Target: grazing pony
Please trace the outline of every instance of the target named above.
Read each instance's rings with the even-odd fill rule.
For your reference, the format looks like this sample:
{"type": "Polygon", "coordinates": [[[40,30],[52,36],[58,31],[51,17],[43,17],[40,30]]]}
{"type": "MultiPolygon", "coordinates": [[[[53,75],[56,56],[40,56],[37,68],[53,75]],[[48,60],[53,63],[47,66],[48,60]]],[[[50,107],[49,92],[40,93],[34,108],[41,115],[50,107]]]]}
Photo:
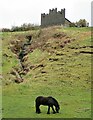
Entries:
{"type": "Polygon", "coordinates": [[[36,113],[38,113],[38,114],[42,112],[41,112],[39,107],[40,105],[45,105],[45,106],[48,106],[48,111],[47,111],[47,114],[50,114],[50,107],[52,108],[53,111],[53,114],[58,113],[60,108],[58,103],[56,99],[50,96],[49,97],[38,96],[35,101],[36,102],[36,113]],[[54,110],[54,107],[53,106],[55,106],[55,110],[54,110]],[[55,111],[56,110],[56,111],[55,111]]]}

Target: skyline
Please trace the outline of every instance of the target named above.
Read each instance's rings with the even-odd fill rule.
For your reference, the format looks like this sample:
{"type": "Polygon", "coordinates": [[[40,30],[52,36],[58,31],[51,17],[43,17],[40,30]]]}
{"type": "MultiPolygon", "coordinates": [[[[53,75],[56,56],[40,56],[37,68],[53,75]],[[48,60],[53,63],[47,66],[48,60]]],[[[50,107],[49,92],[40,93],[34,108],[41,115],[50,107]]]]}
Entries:
{"type": "Polygon", "coordinates": [[[40,25],[41,21],[41,13],[49,13],[49,9],[57,8],[58,12],[59,11],[64,8],[66,9],[66,18],[72,22],[75,22],[80,20],[81,19],[86,19],[90,26],[93,25],[91,21],[92,17],[90,16],[92,15],[91,10],[92,5],[91,4],[92,1],[90,0],[50,0],[52,1],[48,0],[33,0],[14,0],[16,1],[10,0],[1,0],[0,3],[1,4],[0,9],[0,17],[1,15],[0,22],[0,28],[11,28],[13,26],[20,26],[25,23],[29,24],[28,23],[40,25]]]}

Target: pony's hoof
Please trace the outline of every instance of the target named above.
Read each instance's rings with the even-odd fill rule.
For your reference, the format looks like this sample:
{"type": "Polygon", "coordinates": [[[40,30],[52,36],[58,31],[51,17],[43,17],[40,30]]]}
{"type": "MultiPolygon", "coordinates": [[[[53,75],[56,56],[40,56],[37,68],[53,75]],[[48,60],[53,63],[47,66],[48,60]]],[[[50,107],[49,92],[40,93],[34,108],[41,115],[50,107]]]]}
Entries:
{"type": "Polygon", "coordinates": [[[41,112],[38,112],[39,115],[41,112]]]}
{"type": "Polygon", "coordinates": [[[48,111],[47,114],[50,114],[48,111]]]}
{"type": "Polygon", "coordinates": [[[42,112],[37,112],[35,113],[40,114],[42,112]]]}
{"type": "Polygon", "coordinates": [[[56,112],[53,112],[54,115],[56,112]]]}

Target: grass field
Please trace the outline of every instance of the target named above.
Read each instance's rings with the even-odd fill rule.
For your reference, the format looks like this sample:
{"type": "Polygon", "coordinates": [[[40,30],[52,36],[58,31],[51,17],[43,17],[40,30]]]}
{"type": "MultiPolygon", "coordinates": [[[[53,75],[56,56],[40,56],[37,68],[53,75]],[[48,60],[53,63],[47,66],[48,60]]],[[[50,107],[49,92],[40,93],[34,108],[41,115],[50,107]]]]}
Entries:
{"type": "Polygon", "coordinates": [[[2,106],[3,106],[2,110],[3,114],[2,113],[3,118],[91,118],[91,55],[91,51],[92,47],[91,46],[93,41],[91,41],[91,29],[89,28],[68,28],[55,27],[51,27],[47,28],[24,32],[15,32],[3,33],[3,39],[2,37],[3,44],[2,59],[3,57],[2,66],[3,71],[2,88],[3,92],[2,97],[3,102],[2,106]],[[26,75],[23,75],[24,80],[25,81],[19,84],[18,84],[13,81],[14,80],[14,76],[10,74],[12,68],[16,66],[20,68],[19,61],[16,56],[11,50],[9,46],[10,46],[10,41],[13,40],[11,41],[18,39],[18,38],[23,39],[25,35],[29,35],[30,34],[33,36],[31,45],[33,49],[33,52],[28,53],[28,58],[26,62],[28,62],[28,66],[32,65],[33,66],[26,75]],[[51,96],[55,97],[58,101],[60,105],[60,112],[57,114],[52,114],[52,110],[51,109],[51,114],[46,114],[47,112],[47,107],[45,106],[40,106],[42,114],[36,114],[35,111],[35,98],[40,95],[47,96],[51,96]]]}

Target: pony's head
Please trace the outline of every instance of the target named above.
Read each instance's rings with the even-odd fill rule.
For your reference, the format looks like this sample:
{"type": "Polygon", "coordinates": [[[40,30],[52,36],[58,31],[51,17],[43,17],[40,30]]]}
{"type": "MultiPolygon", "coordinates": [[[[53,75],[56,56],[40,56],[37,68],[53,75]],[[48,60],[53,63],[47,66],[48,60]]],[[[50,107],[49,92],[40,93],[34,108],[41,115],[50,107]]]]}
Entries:
{"type": "Polygon", "coordinates": [[[60,105],[56,106],[56,112],[59,113],[60,107],[58,106],[60,105]]]}

